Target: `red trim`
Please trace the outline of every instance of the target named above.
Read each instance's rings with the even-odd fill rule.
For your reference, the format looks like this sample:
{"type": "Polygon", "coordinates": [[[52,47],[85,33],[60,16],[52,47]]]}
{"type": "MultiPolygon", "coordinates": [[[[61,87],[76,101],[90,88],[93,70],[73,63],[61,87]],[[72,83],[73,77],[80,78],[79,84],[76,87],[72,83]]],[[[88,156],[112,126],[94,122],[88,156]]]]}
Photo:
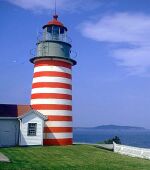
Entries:
{"type": "Polygon", "coordinates": [[[37,77],[41,77],[45,76],[52,77],[62,77],[70,79],[72,78],[71,74],[61,72],[49,71],[44,71],[40,72],[35,72],[34,74],[34,78],[37,77]]]}
{"type": "Polygon", "coordinates": [[[65,99],[72,100],[72,95],[64,94],[50,93],[36,93],[38,94],[33,94],[31,95],[31,99],[40,99],[38,98],[43,99],[49,98],[60,99],[65,99]]]}
{"type": "Polygon", "coordinates": [[[72,116],[48,116],[48,121],[72,121],[72,116]]]}
{"type": "Polygon", "coordinates": [[[72,85],[64,83],[50,82],[42,82],[38,83],[34,83],[32,84],[32,88],[37,88],[46,87],[55,88],[59,88],[72,89],[72,85]]]}
{"type": "Polygon", "coordinates": [[[59,133],[72,132],[72,127],[44,127],[44,133],[59,133]]]}
{"type": "Polygon", "coordinates": [[[33,109],[38,110],[70,110],[71,111],[72,110],[72,106],[70,105],[66,105],[52,104],[38,104],[36,105],[31,105],[33,109]]]}
{"type": "Polygon", "coordinates": [[[72,145],[73,141],[72,138],[67,138],[65,139],[43,139],[43,144],[46,145],[72,145]]]}
{"type": "Polygon", "coordinates": [[[35,67],[40,66],[60,66],[65,67],[71,69],[71,64],[67,62],[54,60],[38,60],[40,61],[35,61],[35,67]]]}

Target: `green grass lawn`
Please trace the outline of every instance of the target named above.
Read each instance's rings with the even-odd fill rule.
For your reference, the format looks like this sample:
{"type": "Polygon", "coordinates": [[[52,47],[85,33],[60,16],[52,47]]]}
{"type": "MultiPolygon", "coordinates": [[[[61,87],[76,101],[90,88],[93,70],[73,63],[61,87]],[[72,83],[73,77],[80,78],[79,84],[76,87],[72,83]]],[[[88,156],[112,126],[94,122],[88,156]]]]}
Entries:
{"type": "Polygon", "coordinates": [[[23,170],[44,170],[48,169],[53,170],[150,170],[150,161],[136,158],[132,158],[125,156],[120,155],[109,151],[97,148],[93,146],[83,145],[74,145],[70,146],[62,146],[36,147],[23,147],[5,148],[1,148],[0,151],[10,158],[11,162],[12,163],[0,163],[0,170],[14,170],[18,169],[23,170]]]}

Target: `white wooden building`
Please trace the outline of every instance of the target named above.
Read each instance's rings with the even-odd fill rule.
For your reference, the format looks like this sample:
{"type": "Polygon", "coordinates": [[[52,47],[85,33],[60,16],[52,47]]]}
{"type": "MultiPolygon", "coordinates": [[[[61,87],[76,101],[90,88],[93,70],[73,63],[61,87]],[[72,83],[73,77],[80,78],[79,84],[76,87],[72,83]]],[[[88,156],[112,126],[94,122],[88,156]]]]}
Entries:
{"type": "Polygon", "coordinates": [[[38,112],[34,110],[28,105],[12,105],[0,104],[0,147],[13,146],[19,145],[23,146],[34,145],[43,145],[43,133],[44,121],[47,120],[47,117],[38,112]]]}
{"type": "Polygon", "coordinates": [[[20,130],[19,141],[19,145],[23,146],[28,145],[43,145],[43,132],[44,124],[44,120],[47,120],[47,117],[38,112],[34,110],[30,110],[30,111],[19,117],[18,118],[20,122],[20,130]]]}

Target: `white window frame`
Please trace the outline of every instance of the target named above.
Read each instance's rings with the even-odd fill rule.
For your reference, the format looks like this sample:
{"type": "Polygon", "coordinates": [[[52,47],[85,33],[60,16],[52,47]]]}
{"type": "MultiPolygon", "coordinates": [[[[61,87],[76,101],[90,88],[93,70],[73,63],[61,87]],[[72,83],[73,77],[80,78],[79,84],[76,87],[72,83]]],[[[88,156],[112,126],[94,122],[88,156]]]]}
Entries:
{"type": "Polygon", "coordinates": [[[28,127],[27,136],[37,136],[37,123],[28,123],[28,127]]]}

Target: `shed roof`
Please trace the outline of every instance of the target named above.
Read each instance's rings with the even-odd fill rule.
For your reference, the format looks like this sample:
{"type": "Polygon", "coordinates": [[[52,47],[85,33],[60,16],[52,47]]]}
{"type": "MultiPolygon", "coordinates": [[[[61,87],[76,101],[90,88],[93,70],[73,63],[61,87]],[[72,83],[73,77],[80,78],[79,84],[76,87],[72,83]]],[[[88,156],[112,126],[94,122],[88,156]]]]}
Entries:
{"type": "Polygon", "coordinates": [[[27,116],[31,114],[32,113],[33,113],[37,115],[43,119],[43,120],[47,120],[47,116],[45,116],[39,112],[35,110],[30,110],[30,111],[25,113],[17,118],[22,119],[27,116]]]}
{"type": "Polygon", "coordinates": [[[15,117],[13,118],[24,115],[25,113],[31,111],[29,110],[33,110],[32,109],[30,105],[22,105],[8,104],[0,104],[0,117],[15,117]]]}

